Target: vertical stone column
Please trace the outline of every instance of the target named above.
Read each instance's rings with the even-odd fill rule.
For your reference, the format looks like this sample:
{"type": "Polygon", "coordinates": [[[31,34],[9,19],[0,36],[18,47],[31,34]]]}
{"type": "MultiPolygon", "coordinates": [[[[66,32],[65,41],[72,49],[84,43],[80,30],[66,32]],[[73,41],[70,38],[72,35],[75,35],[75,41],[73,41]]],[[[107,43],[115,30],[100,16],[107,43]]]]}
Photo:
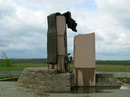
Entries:
{"type": "Polygon", "coordinates": [[[66,28],[66,24],[68,28],[72,29],[72,31],[77,32],[77,28],[76,30],[77,25],[76,21],[72,18],[71,17],[71,12],[68,11],[62,14],[60,13],[59,12],[50,14],[47,18],[48,22],[47,40],[47,57],[48,69],[55,69],[62,73],[65,72],[69,71],[67,50],[67,41],[66,28]]]}
{"type": "Polygon", "coordinates": [[[74,63],[75,69],[76,81],[76,85],[79,86],[95,86],[95,69],[96,65],[95,64],[95,34],[93,33],[89,34],[80,34],[76,36],[75,35],[74,42],[74,63]]]}
{"type": "Polygon", "coordinates": [[[57,67],[56,67],[59,72],[65,72],[65,59],[67,52],[67,42],[66,27],[66,21],[64,16],[58,16],[56,17],[57,31],[57,44],[58,48],[57,46],[58,50],[58,60],[57,67]]]}
{"type": "Polygon", "coordinates": [[[53,65],[52,64],[48,64],[48,68],[50,69],[54,69],[58,70],[58,71],[63,73],[64,71],[65,73],[65,59],[67,52],[67,42],[66,27],[66,21],[64,16],[60,15],[58,16],[56,16],[56,23],[57,37],[57,51],[58,55],[57,53],[58,56],[58,60],[57,64],[53,65]]]}

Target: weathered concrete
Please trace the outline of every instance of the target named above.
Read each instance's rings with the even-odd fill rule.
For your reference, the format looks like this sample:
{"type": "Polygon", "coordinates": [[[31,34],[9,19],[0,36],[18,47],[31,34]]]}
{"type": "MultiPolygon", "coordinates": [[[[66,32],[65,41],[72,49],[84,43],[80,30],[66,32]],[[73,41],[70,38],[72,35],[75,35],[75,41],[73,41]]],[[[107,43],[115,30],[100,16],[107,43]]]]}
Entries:
{"type": "Polygon", "coordinates": [[[22,72],[14,71],[0,71],[0,77],[19,77],[19,76],[21,73],[22,72]]]}
{"type": "Polygon", "coordinates": [[[116,87],[114,86],[120,87],[121,86],[120,83],[119,84],[116,78],[114,78],[114,75],[110,73],[96,73],[96,86],[106,86],[110,87],[111,86],[116,87]]]}
{"type": "Polygon", "coordinates": [[[75,85],[74,84],[73,81],[74,83],[74,75],[71,73],[58,73],[57,70],[53,69],[41,68],[25,68],[21,75],[20,76],[18,80],[17,85],[28,88],[30,88],[38,90],[42,92],[70,92],[71,88],[71,86],[75,85]]]}
{"type": "Polygon", "coordinates": [[[95,86],[95,68],[75,68],[76,84],[76,85],[81,86],[95,86]]]}
{"type": "MultiPolygon", "coordinates": [[[[19,77],[21,73],[20,71],[0,71],[0,77],[10,77],[10,73],[11,73],[12,77],[19,77]]],[[[113,74],[115,78],[116,77],[116,78],[130,78],[130,72],[105,72],[105,73],[110,73],[110,74],[113,74]]],[[[97,73],[97,72],[96,72],[97,73]]],[[[104,73],[104,72],[103,72],[104,73]]]]}
{"type": "Polygon", "coordinates": [[[93,33],[89,34],[80,34],[76,36],[75,35],[74,42],[74,64],[75,68],[76,80],[76,86],[95,86],[96,82],[95,84],[95,66],[96,68],[95,61],[95,34],[93,33]]]}

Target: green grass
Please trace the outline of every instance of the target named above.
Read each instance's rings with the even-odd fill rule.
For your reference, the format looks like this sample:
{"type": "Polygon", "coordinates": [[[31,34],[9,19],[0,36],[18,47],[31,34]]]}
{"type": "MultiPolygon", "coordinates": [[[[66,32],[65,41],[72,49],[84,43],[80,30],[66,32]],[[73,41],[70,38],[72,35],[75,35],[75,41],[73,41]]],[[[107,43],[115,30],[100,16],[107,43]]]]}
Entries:
{"type": "Polygon", "coordinates": [[[101,64],[103,65],[98,64],[97,66],[96,64],[96,71],[99,72],[130,72],[130,64],[129,66],[123,65],[105,65],[101,64]]]}
{"type": "Polygon", "coordinates": [[[0,66],[0,71],[21,71],[25,68],[30,67],[47,67],[47,64],[38,64],[34,63],[36,64],[32,63],[26,63],[28,64],[22,63],[18,63],[20,64],[13,64],[12,66],[8,67],[4,66],[0,66]]]}
{"type": "Polygon", "coordinates": [[[0,79],[4,79],[9,77],[0,77],[0,79]]]}
{"type": "MultiPolygon", "coordinates": [[[[106,65],[102,64],[97,64],[96,67],[96,72],[130,72],[130,64],[129,66],[123,65],[108,65],[104,64],[106,65]]],[[[70,67],[71,71],[74,67],[72,64],[70,67]]]]}
{"type": "MultiPolygon", "coordinates": [[[[130,72],[130,65],[126,66],[127,65],[108,65],[104,64],[106,65],[102,64],[97,64],[96,67],[96,71],[99,72],[130,72]]],[[[31,67],[47,67],[47,64],[42,64],[38,63],[40,64],[32,63],[26,63],[28,64],[22,63],[18,63],[20,64],[13,64],[12,66],[8,67],[4,66],[0,66],[0,71],[23,71],[24,68],[31,67]]],[[[72,64],[70,67],[71,71],[74,67],[72,64]]]]}

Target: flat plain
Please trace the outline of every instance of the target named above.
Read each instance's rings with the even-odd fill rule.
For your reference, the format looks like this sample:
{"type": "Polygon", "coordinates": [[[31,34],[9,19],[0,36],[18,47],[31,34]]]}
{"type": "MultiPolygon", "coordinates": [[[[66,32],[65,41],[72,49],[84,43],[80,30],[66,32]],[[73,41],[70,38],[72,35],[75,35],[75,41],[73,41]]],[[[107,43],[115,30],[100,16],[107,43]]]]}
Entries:
{"type": "MultiPolygon", "coordinates": [[[[120,65],[106,64],[96,64],[96,72],[130,72],[130,65],[120,65]]],[[[0,71],[23,71],[24,68],[31,67],[47,67],[47,64],[43,63],[44,64],[38,63],[20,63],[16,64],[12,64],[11,66],[4,66],[0,65],[0,71]]],[[[71,71],[74,67],[73,64],[71,64],[70,67],[71,71]]]]}

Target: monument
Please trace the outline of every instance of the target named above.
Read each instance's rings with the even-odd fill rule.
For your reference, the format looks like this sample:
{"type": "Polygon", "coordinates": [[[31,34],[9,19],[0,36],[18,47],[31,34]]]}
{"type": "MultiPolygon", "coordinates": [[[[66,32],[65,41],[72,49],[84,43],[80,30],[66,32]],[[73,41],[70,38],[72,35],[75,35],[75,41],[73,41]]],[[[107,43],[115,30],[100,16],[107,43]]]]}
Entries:
{"type": "Polygon", "coordinates": [[[75,35],[74,42],[74,63],[75,69],[76,81],[76,85],[79,86],[95,86],[95,67],[96,69],[95,60],[95,33],[91,33],[89,34],[80,34],[76,36],[75,35]]]}
{"type": "Polygon", "coordinates": [[[37,90],[41,92],[69,92],[71,91],[71,87],[75,85],[74,74],[75,73],[70,73],[68,69],[69,69],[67,60],[68,62],[67,53],[67,39],[66,24],[68,28],[73,29],[71,30],[75,32],[77,31],[76,29],[77,23],[71,17],[71,13],[69,12],[67,12],[62,14],[60,13],[54,13],[48,16],[47,18],[48,22],[47,41],[47,58],[48,68],[42,68],[44,67],[36,68],[25,68],[21,75],[20,76],[17,83],[18,85],[23,87],[30,88],[37,90]]]}
{"type": "Polygon", "coordinates": [[[96,75],[95,71],[96,67],[95,60],[95,33],[85,34],[80,34],[75,36],[74,39],[74,72],[69,72],[68,60],[67,47],[67,33],[66,31],[67,27],[71,29],[73,30],[71,31],[77,32],[76,28],[77,24],[73,18],[72,20],[71,13],[67,12],[62,14],[60,13],[54,13],[48,16],[47,18],[48,22],[47,41],[47,61],[48,67],[44,68],[45,67],[41,67],[35,68],[36,67],[30,68],[25,68],[21,74],[17,82],[17,85],[27,88],[30,88],[41,93],[46,92],[70,92],[72,87],[76,87],[80,86],[84,87],[89,86],[112,86],[116,85],[117,86],[119,85],[111,74],[107,74],[101,73],[96,75]],[[109,85],[107,81],[107,79],[109,81],[109,85]]]}
{"type": "Polygon", "coordinates": [[[48,16],[48,25],[47,42],[47,57],[48,69],[55,69],[62,73],[68,71],[67,56],[67,38],[66,25],[67,23],[68,28],[73,29],[71,30],[77,32],[76,28],[77,24],[71,17],[71,13],[69,12],[67,12],[62,14],[60,13],[54,13],[48,16]]]}

